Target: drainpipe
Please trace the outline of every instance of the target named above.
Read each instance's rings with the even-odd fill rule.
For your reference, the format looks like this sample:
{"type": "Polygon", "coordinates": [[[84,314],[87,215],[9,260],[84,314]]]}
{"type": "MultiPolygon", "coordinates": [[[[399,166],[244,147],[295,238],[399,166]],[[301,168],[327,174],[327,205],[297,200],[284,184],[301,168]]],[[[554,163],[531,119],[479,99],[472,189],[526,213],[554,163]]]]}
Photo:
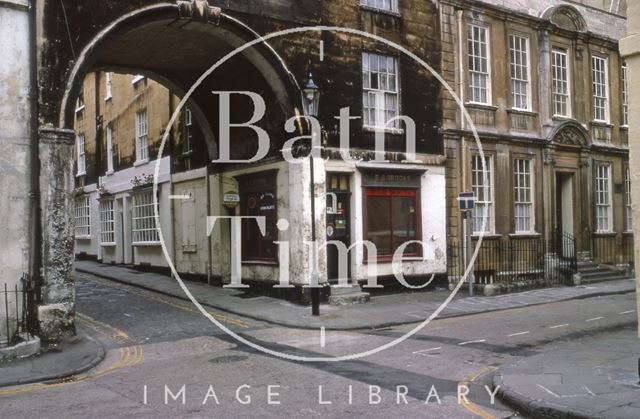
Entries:
{"type": "Polygon", "coordinates": [[[37,307],[41,302],[41,259],[42,255],[41,242],[42,237],[41,224],[40,191],[39,177],[40,173],[39,143],[38,134],[38,118],[39,114],[38,97],[37,46],[36,42],[37,34],[36,0],[29,0],[29,45],[30,67],[30,131],[31,143],[29,160],[30,168],[29,196],[30,202],[29,227],[30,231],[30,248],[28,273],[26,286],[27,292],[27,328],[29,333],[36,334],[38,330],[38,316],[37,307]]]}

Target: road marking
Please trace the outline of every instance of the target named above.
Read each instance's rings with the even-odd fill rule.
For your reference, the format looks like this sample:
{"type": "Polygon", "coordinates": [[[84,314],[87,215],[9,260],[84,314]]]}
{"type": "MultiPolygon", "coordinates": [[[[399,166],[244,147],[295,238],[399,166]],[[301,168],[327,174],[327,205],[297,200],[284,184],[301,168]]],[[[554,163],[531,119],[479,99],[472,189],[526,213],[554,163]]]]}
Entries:
{"type": "Polygon", "coordinates": [[[627,310],[629,311],[624,311],[619,313],[619,315],[621,315],[630,314],[635,312],[635,310],[627,310]]]}
{"type": "Polygon", "coordinates": [[[525,335],[530,333],[530,331],[526,331],[522,332],[519,332],[507,335],[509,336],[507,337],[512,337],[516,336],[525,335]]]}
{"type": "MultiPolygon", "coordinates": [[[[462,405],[462,406],[470,412],[485,419],[496,419],[496,416],[488,412],[466,398],[462,405]]],[[[464,386],[469,387],[470,384],[486,374],[494,371],[498,368],[489,366],[485,366],[480,370],[471,374],[458,383],[459,386],[464,386]]]]}
{"type": "Polygon", "coordinates": [[[586,322],[591,322],[599,320],[606,318],[602,316],[598,317],[592,318],[591,319],[587,319],[586,322]]]}
{"type": "Polygon", "coordinates": [[[537,386],[549,394],[557,398],[561,397],[560,396],[549,389],[543,386],[544,385],[537,384],[537,386]]]}
{"type": "Polygon", "coordinates": [[[558,325],[550,326],[549,329],[554,329],[566,327],[570,325],[571,324],[560,324],[558,325]]]}
{"type": "MultiPolygon", "coordinates": [[[[191,313],[200,315],[201,313],[191,305],[175,303],[159,297],[149,294],[153,292],[152,290],[146,293],[139,291],[133,286],[119,287],[110,282],[106,279],[99,277],[104,280],[99,283],[111,288],[138,295],[142,297],[168,305],[191,313]]],[[[227,323],[233,324],[242,328],[249,328],[251,324],[244,321],[215,312],[211,310],[207,309],[207,312],[217,319],[227,323]]]]}
{"type": "Polygon", "coordinates": [[[191,198],[191,196],[189,195],[169,195],[168,198],[172,200],[187,200],[191,198]]]}
{"type": "Polygon", "coordinates": [[[325,332],[325,328],[323,325],[320,329],[320,347],[323,348],[325,347],[326,341],[325,332]]]}
{"type": "Polygon", "coordinates": [[[77,312],[76,315],[80,320],[90,325],[93,330],[100,332],[107,335],[108,334],[110,338],[119,343],[131,341],[129,335],[125,332],[121,330],[103,322],[97,320],[87,315],[77,312]],[[105,329],[111,333],[103,333],[105,332],[97,329],[105,329]]]}
{"type": "Polygon", "coordinates": [[[441,347],[433,347],[435,348],[431,348],[415,351],[411,353],[421,355],[427,352],[431,352],[433,351],[440,350],[443,348],[441,347]]]}
{"type": "Polygon", "coordinates": [[[324,44],[323,40],[320,40],[319,58],[320,61],[322,62],[324,59],[324,44]]]}
{"type": "Polygon", "coordinates": [[[462,346],[475,343],[481,343],[486,342],[486,339],[479,339],[481,340],[477,340],[462,342],[457,345],[462,346]]]}

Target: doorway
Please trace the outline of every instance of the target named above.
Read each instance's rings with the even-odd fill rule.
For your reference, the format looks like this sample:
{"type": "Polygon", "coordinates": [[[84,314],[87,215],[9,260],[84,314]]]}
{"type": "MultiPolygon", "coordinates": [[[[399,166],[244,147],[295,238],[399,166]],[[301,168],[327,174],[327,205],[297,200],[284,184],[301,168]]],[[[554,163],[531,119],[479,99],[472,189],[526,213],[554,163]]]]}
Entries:
{"type": "Polygon", "coordinates": [[[566,245],[565,241],[574,238],[574,210],[573,187],[573,173],[568,173],[558,172],[556,175],[556,197],[555,226],[557,240],[562,238],[560,242],[563,252],[563,256],[573,256],[565,253],[569,252],[572,247],[566,245]]]}
{"type": "MultiPolygon", "coordinates": [[[[337,241],[343,243],[347,249],[351,246],[350,203],[351,199],[350,184],[350,175],[347,173],[327,173],[327,195],[326,200],[327,204],[326,217],[326,241],[337,241]]],[[[338,246],[334,245],[327,245],[327,279],[329,283],[336,283],[340,278],[340,263],[338,246]]],[[[341,262],[347,266],[342,268],[343,276],[346,268],[347,278],[350,278],[350,252],[347,252],[347,256],[346,261],[341,262]]]]}

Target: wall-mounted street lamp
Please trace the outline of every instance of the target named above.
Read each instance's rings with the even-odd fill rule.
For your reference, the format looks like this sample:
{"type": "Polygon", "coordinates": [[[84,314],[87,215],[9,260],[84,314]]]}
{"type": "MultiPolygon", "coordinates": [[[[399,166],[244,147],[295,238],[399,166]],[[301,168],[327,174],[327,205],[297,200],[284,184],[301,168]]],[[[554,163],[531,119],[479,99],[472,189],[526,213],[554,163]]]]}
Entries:
{"type": "MultiPolygon", "coordinates": [[[[316,221],[315,206],[315,186],[314,165],[313,150],[314,142],[312,139],[311,144],[309,157],[310,161],[310,181],[311,203],[311,231],[313,247],[311,248],[312,256],[311,261],[310,284],[319,284],[318,263],[318,256],[316,242],[316,230],[315,225],[316,221]]],[[[303,93],[304,107],[305,115],[316,118],[318,114],[320,95],[320,91],[314,80],[311,71],[308,76],[307,82],[302,92],[303,93]]],[[[312,311],[312,316],[319,316],[320,294],[320,289],[318,285],[310,288],[312,311]]]]}

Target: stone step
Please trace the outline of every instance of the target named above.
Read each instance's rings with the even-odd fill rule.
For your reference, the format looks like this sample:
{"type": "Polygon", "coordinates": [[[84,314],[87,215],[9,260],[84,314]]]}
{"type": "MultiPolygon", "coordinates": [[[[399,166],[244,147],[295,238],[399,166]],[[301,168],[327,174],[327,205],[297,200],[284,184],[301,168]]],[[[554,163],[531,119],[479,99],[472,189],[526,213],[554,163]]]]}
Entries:
{"type": "Polygon", "coordinates": [[[363,292],[359,284],[357,284],[350,287],[339,287],[335,285],[331,285],[331,293],[329,297],[329,305],[345,305],[367,303],[370,299],[370,294],[367,292],[363,292]]]}
{"type": "Polygon", "coordinates": [[[359,304],[366,303],[370,301],[370,294],[365,292],[354,292],[354,293],[338,295],[331,295],[329,298],[329,304],[336,306],[344,305],[359,304]]]}

